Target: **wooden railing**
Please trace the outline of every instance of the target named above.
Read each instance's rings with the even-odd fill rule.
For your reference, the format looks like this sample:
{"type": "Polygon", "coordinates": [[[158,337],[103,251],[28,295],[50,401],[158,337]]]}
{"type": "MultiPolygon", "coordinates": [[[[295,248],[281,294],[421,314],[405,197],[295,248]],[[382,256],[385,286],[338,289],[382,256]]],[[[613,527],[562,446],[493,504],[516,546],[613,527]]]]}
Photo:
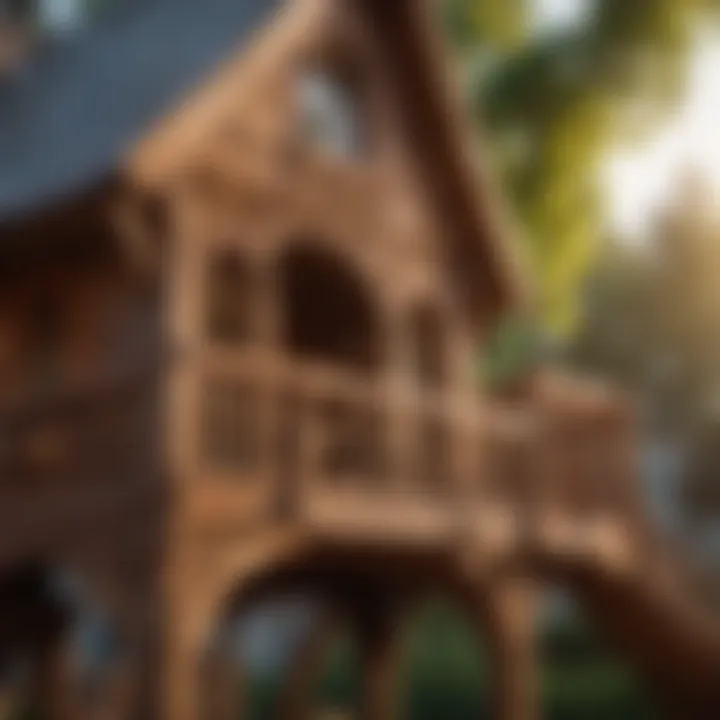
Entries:
{"type": "Polygon", "coordinates": [[[636,523],[642,513],[638,471],[635,465],[638,453],[630,417],[611,402],[590,402],[579,387],[576,397],[570,393],[561,401],[544,403],[539,410],[541,439],[539,445],[544,468],[545,495],[555,504],[574,516],[579,518],[603,515],[623,515],[628,523],[636,523]]]}
{"type": "Polygon", "coordinates": [[[356,481],[379,481],[385,471],[383,418],[382,407],[372,382],[360,376],[325,366],[283,362],[280,358],[255,354],[209,353],[205,360],[200,394],[201,416],[198,466],[203,477],[229,477],[248,481],[270,472],[298,476],[296,482],[304,483],[309,474],[317,482],[335,485],[356,481]]]}
{"type": "Polygon", "coordinates": [[[209,353],[204,364],[201,458],[202,478],[234,478],[238,484],[259,483],[274,487],[275,505],[286,516],[301,516],[308,497],[348,496],[359,505],[373,499],[386,503],[399,496],[419,498],[443,513],[448,503],[511,508],[529,521],[548,508],[571,515],[581,521],[608,513],[632,513],[636,490],[628,473],[625,427],[612,407],[585,402],[582,396],[540,401],[530,397],[513,402],[479,402],[470,405],[462,398],[424,396],[421,392],[398,396],[378,378],[318,364],[304,364],[267,353],[209,353]],[[473,462],[461,462],[463,437],[466,451],[474,455],[473,462]],[[406,439],[404,445],[391,441],[400,434],[406,439]]]}
{"type": "MultiPolygon", "coordinates": [[[[580,527],[592,520],[610,516],[641,528],[641,504],[632,471],[633,444],[627,420],[612,403],[589,401],[581,391],[539,396],[531,394],[511,400],[473,399],[396,387],[380,374],[371,376],[332,366],[305,363],[263,350],[219,351],[207,349],[197,362],[197,404],[182,409],[193,420],[182,466],[193,487],[205,489],[208,522],[224,506],[229,523],[241,509],[252,522],[271,518],[298,521],[332,517],[340,524],[363,518],[368,527],[392,527],[411,517],[413,527],[434,527],[433,532],[456,529],[476,512],[498,513],[529,529],[546,515],[563,516],[580,527]]],[[[145,371],[26,401],[0,409],[0,491],[81,480],[123,482],[146,471],[161,432],[157,374],[145,371]]]]}

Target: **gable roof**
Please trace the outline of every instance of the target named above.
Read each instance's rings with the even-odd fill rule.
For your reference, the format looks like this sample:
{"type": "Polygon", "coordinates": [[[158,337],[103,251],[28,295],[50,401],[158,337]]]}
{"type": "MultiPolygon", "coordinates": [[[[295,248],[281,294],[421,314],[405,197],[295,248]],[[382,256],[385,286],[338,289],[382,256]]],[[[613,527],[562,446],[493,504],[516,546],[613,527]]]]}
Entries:
{"type": "Polygon", "coordinates": [[[118,8],[79,35],[39,48],[19,74],[0,80],[0,220],[33,210],[60,196],[80,192],[114,172],[124,152],[142,137],[147,127],[178,103],[236,48],[251,37],[253,31],[270,19],[283,0],[126,0],[118,8]]]}
{"type": "MultiPolygon", "coordinates": [[[[503,312],[523,310],[528,302],[527,283],[513,246],[515,233],[497,186],[490,176],[487,152],[478,157],[478,133],[453,90],[453,76],[449,70],[434,15],[431,0],[330,0],[353,8],[378,41],[376,48],[386,74],[400,100],[398,119],[412,144],[415,167],[424,182],[427,200],[434,205],[446,231],[444,247],[453,279],[473,320],[482,327],[494,322],[503,312]]],[[[187,158],[191,138],[201,144],[205,137],[200,129],[209,119],[232,106],[225,102],[230,72],[205,94],[193,99],[186,112],[171,118],[146,138],[129,160],[128,167],[133,177],[149,187],[177,174],[185,161],[177,147],[184,146],[187,158]],[[210,114],[202,112],[207,106],[215,109],[210,114]]]]}
{"type": "MultiPolygon", "coordinates": [[[[62,197],[77,196],[115,174],[131,151],[147,137],[147,130],[182,102],[193,99],[193,91],[270,20],[285,0],[126,0],[102,22],[69,42],[46,47],[36,55],[18,77],[0,81],[0,223],[45,208],[62,197]]],[[[513,231],[486,166],[479,168],[469,160],[477,139],[453,92],[438,35],[427,4],[418,0],[346,0],[366,16],[380,38],[386,66],[403,101],[405,129],[414,140],[420,167],[448,230],[448,254],[456,281],[472,314],[482,325],[494,320],[502,310],[527,303],[527,287],[512,246],[513,231]]]]}

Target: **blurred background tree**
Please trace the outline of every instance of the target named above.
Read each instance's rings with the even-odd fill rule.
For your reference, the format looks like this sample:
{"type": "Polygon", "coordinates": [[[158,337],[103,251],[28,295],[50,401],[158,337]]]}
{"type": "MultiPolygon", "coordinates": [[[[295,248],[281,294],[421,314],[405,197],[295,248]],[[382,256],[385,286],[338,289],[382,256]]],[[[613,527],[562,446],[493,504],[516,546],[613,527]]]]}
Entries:
{"type": "Polygon", "coordinates": [[[701,561],[710,563],[720,579],[720,278],[720,201],[700,174],[690,169],[677,177],[673,203],[661,211],[642,238],[630,244],[609,223],[610,210],[603,175],[610,157],[619,147],[635,145],[654,135],[672,116],[685,97],[699,36],[717,20],[718,0],[514,0],[501,3],[488,0],[445,0],[448,29],[467,82],[470,107],[519,222],[529,274],[535,284],[536,310],[533,317],[509,318],[499,326],[484,362],[487,380],[502,386],[551,353],[556,360],[606,376],[638,397],[643,416],[645,475],[648,504],[701,561]],[[538,22],[538,8],[550,5],[573,9],[567,21],[549,26],[538,22]]]}
{"type": "MultiPolygon", "coordinates": [[[[663,496],[667,511],[675,517],[669,521],[700,558],[718,556],[718,545],[713,528],[720,516],[720,332],[720,210],[717,194],[702,177],[690,170],[679,178],[674,200],[655,221],[650,237],[637,247],[608,242],[591,275],[586,294],[586,315],[570,349],[573,363],[590,371],[610,377],[639,399],[648,445],[665,449],[664,458],[676,457],[675,487],[648,489],[663,496]]],[[[654,473],[661,486],[664,472],[654,473]]]]}
{"type": "Polygon", "coordinates": [[[612,146],[630,133],[641,133],[662,118],[680,89],[697,19],[717,6],[717,0],[588,0],[576,3],[578,10],[572,23],[540,33],[534,19],[539,3],[528,0],[446,0],[448,28],[467,71],[472,110],[486,131],[499,173],[510,192],[526,238],[526,257],[532,276],[536,280],[539,317],[544,332],[562,338],[576,328],[582,315],[581,287],[603,240],[604,224],[598,172],[612,146]]]}
{"type": "Polygon", "coordinates": [[[720,416],[720,252],[720,214],[715,193],[700,176],[688,171],[679,181],[673,201],[656,220],[650,237],[637,247],[607,242],[587,284],[585,321],[576,334],[573,345],[573,359],[590,370],[610,375],[641,400],[648,425],[658,435],[690,441],[707,423],[720,416]]]}

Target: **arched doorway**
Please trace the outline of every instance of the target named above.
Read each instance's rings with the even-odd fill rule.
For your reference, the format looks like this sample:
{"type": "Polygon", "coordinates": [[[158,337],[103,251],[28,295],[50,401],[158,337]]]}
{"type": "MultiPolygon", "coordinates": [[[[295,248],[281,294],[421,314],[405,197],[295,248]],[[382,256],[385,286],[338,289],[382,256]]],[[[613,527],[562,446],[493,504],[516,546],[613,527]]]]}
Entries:
{"type": "Polygon", "coordinates": [[[293,664],[309,637],[313,634],[318,617],[322,614],[322,601],[307,587],[284,587],[284,578],[272,578],[266,588],[262,579],[259,587],[239,588],[230,595],[208,641],[201,661],[202,711],[204,720],[273,720],[279,717],[301,717],[299,710],[284,701],[284,687],[294,669],[293,664]],[[282,584],[276,587],[276,581],[282,584]]]}
{"type": "Polygon", "coordinates": [[[370,297],[360,278],[347,264],[334,254],[309,243],[303,243],[292,247],[282,259],[280,266],[281,301],[284,312],[283,338],[285,347],[291,354],[302,359],[334,363],[344,366],[367,371],[377,369],[381,358],[381,340],[379,336],[379,323],[370,297]]]}
{"type": "Polygon", "coordinates": [[[407,618],[404,602],[393,608],[383,607],[382,593],[351,623],[348,617],[324,616],[310,631],[302,652],[295,656],[293,668],[300,672],[286,674],[283,688],[291,691],[281,709],[303,709],[301,713],[286,712],[277,716],[282,720],[293,718],[353,718],[411,720],[434,720],[441,717],[450,720],[473,720],[490,717],[490,660],[476,627],[466,616],[459,604],[442,594],[427,599],[407,618]]]}
{"type": "Polygon", "coordinates": [[[375,301],[362,277],[343,259],[318,243],[300,242],[288,249],[279,263],[280,298],[283,318],[282,339],[285,353],[298,363],[298,382],[290,385],[281,398],[280,457],[280,485],[285,488],[283,514],[289,514],[298,502],[292,490],[298,488],[299,427],[315,423],[312,431],[321,445],[313,472],[334,482],[377,482],[385,467],[381,433],[382,418],[377,407],[361,395],[344,392],[378,373],[382,362],[383,340],[375,301]],[[305,370],[312,365],[311,378],[306,382],[305,370]],[[327,378],[331,382],[316,384],[317,378],[327,378]]]}
{"type": "Polygon", "coordinates": [[[396,696],[396,685],[383,682],[394,654],[385,651],[396,643],[396,630],[402,614],[400,596],[383,588],[376,577],[342,568],[336,564],[304,558],[238,582],[223,602],[200,662],[202,717],[206,720],[236,720],[240,717],[250,720],[310,720],[321,717],[381,719],[389,716],[376,710],[384,706],[389,695],[396,696]]]}

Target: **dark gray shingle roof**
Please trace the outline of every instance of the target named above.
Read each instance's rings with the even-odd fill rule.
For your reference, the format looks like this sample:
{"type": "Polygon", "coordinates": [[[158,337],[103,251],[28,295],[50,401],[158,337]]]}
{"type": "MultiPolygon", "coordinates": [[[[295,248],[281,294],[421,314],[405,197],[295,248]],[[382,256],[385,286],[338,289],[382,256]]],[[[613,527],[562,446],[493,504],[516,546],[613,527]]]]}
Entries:
{"type": "Polygon", "coordinates": [[[0,81],[0,218],[26,212],[61,195],[82,190],[113,170],[124,150],[141,137],[151,123],[173,108],[260,26],[269,20],[282,0],[125,0],[123,5],[78,36],[42,48],[20,74],[0,81]]]}

